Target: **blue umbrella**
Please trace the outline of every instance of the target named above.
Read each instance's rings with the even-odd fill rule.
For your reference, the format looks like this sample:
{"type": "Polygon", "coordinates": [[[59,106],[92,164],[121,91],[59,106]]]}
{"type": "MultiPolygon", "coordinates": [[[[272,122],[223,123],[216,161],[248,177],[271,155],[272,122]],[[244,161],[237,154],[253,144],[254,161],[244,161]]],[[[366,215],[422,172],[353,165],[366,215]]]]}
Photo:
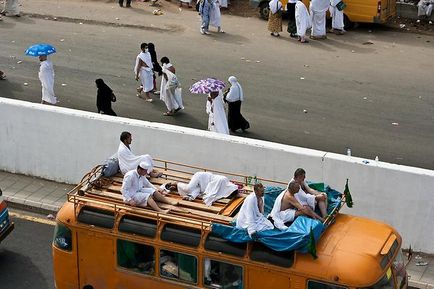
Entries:
{"type": "Polygon", "coordinates": [[[55,47],[49,44],[39,43],[40,44],[35,44],[29,47],[25,52],[26,55],[33,56],[38,57],[36,56],[49,55],[55,53],[56,51],[55,47]]]}

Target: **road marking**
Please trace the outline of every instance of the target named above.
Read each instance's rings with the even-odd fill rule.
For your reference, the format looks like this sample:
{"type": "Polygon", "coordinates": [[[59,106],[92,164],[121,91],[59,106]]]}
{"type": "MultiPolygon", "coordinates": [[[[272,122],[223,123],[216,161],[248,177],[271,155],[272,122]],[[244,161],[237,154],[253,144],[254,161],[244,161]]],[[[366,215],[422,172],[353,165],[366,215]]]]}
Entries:
{"type": "Polygon", "coordinates": [[[12,217],[22,219],[29,221],[34,222],[51,225],[54,226],[56,225],[56,222],[52,220],[32,216],[15,212],[9,212],[9,215],[12,217]]]}

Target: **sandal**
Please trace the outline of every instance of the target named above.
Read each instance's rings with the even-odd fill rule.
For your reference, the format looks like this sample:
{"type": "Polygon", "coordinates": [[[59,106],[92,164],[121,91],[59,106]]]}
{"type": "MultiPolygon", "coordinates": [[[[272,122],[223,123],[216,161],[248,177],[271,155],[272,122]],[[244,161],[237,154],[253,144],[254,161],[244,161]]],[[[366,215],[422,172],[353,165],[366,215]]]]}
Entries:
{"type": "Polygon", "coordinates": [[[175,114],[172,112],[166,112],[162,114],[165,116],[172,116],[175,114]]]}
{"type": "Polygon", "coordinates": [[[153,102],[153,99],[151,98],[146,99],[145,101],[149,102],[153,102]]]}

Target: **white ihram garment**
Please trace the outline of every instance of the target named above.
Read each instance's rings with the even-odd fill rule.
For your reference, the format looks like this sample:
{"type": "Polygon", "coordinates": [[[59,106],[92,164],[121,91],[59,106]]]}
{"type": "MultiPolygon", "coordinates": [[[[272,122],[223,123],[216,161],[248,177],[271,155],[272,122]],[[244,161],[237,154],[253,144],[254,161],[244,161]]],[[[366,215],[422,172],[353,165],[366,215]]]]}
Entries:
{"type": "MultiPolygon", "coordinates": [[[[256,195],[253,191],[249,196],[246,197],[240,210],[237,217],[236,223],[236,227],[242,229],[246,229],[250,237],[256,232],[260,232],[265,230],[269,230],[274,228],[273,224],[267,219],[259,209],[258,204],[258,200],[256,195]]],[[[265,199],[262,196],[263,204],[265,199]]],[[[263,212],[263,205],[262,210],[263,212]]]]}
{"type": "Polygon", "coordinates": [[[140,81],[142,87],[144,92],[148,92],[153,90],[153,66],[150,53],[148,52],[142,52],[140,53],[139,53],[136,59],[136,63],[135,65],[134,72],[139,75],[140,81]],[[140,60],[142,60],[147,66],[148,67],[142,66],[144,65],[140,66],[140,60]]]}
{"type": "MultiPolygon", "coordinates": [[[[303,190],[302,187],[301,185],[299,190],[294,196],[301,205],[304,206],[308,205],[312,210],[315,210],[316,202],[316,196],[308,193],[303,190]]],[[[303,182],[304,186],[304,187],[308,187],[308,186],[306,182],[303,182]]],[[[291,182],[296,180],[292,179],[288,184],[287,188],[287,190],[290,182],[291,184],[291,182]]]]}
{"type": "Polygon", "coordinates": [[[168,69],[173,64],[163,64],[162,68],[162,72],[166,74],[168,80],[166,80],[164,76],[161,78],[160,93],[160,99],[164,101],[169,112],[170,111],[175,110],[179,108],[184,109],[182,98],[182,89],[175,74],[168,69]]]}
{"type": "Polygon", "coordinates": [[[54,93],[54,70],[52,62],[48,60],[46,60],[41,62],[40,63],[39,77],[42,87],[42,100],[51,104],[55,104],[57,103],[57,99],[54,93]]]}
{"type": "Polygon", "coordinates": [[[213,174],[208,172],[196,172],[192,177],[189,183],[187,184],[179,182],[177,186],[178,192],[181,196],[189,196],[193,199],[197,198],[201,194],[203,194],[202,198],[204,202],[207,206],[211,206],[213,202],[220,199],[228,197],[232,193],[239,188],[235,184],[231,183],[227,177],[213,174]]]}
{"type": "Polygon", "coordinates": [[[148,199],[155,192],[156,188],[149,182],[145,176],[140,176],[137,171],[137,169],[135,169],[127,172],[124,177],[121,189],[122,196],[125,203],[135,206],[139,206],[146,207],[148,199]]]}
{"type": "Polygon", "coordinates": [[[312,26],[312,31],[311,36],[319,37],[324,36],[326,36],[326,13],[329,8],[330,0],[312,0],[310,4],[310,11],[312,26]]]}
{"type": "Polygon", "coordinates": [[[122,142],[120,142],[117,153],[119,164],[120,169],[123,174],[126,174],[128,171],[137,169],[137,166],[143,161],[149,164],[150,164],[150,171],[152,171],[153,167],[153,160],[151,156],[147,154],[138,156],[134,155],[128,147],[122,142]]]}
{"type": "Polygon", "coordinates": [[[219,94],[216,98],[211,101],[213,102],[207,101],[206,107],[206,111],[209,115],[208,126],[208,130],[224,134],[229,134],[229,129],[227,121],[225,109],[224,110],[223,95],[220,89],[219,94]]]}
{"type": "Polygon", "coordinates": [[[287,191],[285,189],[276,199],[272,210],[270,214],[274,222],[274,226],[280,230],[285,230],[288,228],[285,224],[285,223],[294,221],[296,210],[294,209],[289,208],[283,211],[281,211],[281,207],[282,199],[284,195],[287,191]]]}
{"type": "Polygon", "coordinates": [[[210,25],[217,28],[221,26],[221,18],[220,5],[219,1],[213,1],[212,6],[211,4],[210,19],[210,25]]]}
{"type": "Polygon", "coordinates": [[[3,14],[4,12],[5,16],[15,16],[20,14],[20,12],[18,6],[18,0],[5,0],[4,8],[2,12],[3,14]]]}
{"type": "Polygon", "coordinates": [[[330,3],[330,9],[329,7],[330,14],[332,18],[332,29],[343,30],[344,30],[344,15],[343,11],[338,11],[340,10],[336,8],[336,5],[342,0],[331,0],[330,3]]]}
{"type": "Polygon", "coordinates": [[[297,1],[295,7],[295,15],[297,31],[297,35],[301,37],[303,37],[306,35],[306,31],[310,28],[312,27],[311,19],[307,9],[303,2],[301,1],[297,1]]]}

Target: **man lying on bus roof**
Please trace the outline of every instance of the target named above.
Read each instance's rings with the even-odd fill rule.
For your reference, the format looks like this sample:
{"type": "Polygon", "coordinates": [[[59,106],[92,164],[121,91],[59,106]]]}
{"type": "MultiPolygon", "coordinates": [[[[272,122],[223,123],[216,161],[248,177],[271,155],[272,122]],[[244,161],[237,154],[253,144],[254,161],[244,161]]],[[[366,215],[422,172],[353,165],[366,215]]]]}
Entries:
{"type": "Polygon", "coordinates": [[[180,182],[176,183],[171,183],[167,184],[170,190],[177,190],[179,195],[183,196],[184,199],[191,201],[195,199],[202,194],[203,201],[207,206],[211,206],[214,202],[220,199],[225,198],[233,194],[236,194],[238,189],[237,185],[231,183],[227,177],[220,175],[215,174],[208,172],[196,172],[192,177],[188,184],[180,182]]]}
{"type": "Polygon", "coordinates": [[[304,215],[316,219],[322,220],[322,218],[315,213],[309,206],[302,206],[297,200],[294,195],[300,190],[300,184],[295,181],[291,181],[286,188],[276,199],[272,210],[268,217],[269,220],[274,223],[274,226],[280,230],[286,230],[288,227],[286,223],[293,222],[296,217],[300,215],[304,215]]]}
{"type": "Polygon", "coordinates": [[[273,224],[264,216],[264,186],[260,183],[254,185],[254,191],[250,195],[246,197],[240,209],[236,222],[236,227],[242,229],[247,229],[249,236],[251,236],[258,232],[272,229],[274,228],[273,224]]]}
{"type": "Polygon", "coordinates": [[[157,172],[153,169],[153,161],[152,157],[148,154],[142,155],[137,156],[132,153],[130,146],[132,142],[132,136],[130,132],[125,131],[120,134],[120,141],[121,141],[119,145],[117,154],[119,163],[120,171],[121,169],[122,174],[126,174],[129,170],[135,170],[141,162],[147,162],[152,166],[150,176],[153,177],[158,177],[162,174],[157,172]]]}
{"type": "Polygon", "coordinates": [[[294,178],[290,181],[297,181],[300,185],[300,190],[295,195],[295,197],[301,205],[305,206],[307,205],[314,211],[317,204],[320,210],[322,218],[325,218],[327,215],[327,194],[319,192],[309,187],[305,181],[306,172],[303,168],[298,168],[294,173],[294,178]]]}
{"type": "Polygon", "coordinates": [[[124,203],[134,206],[144,207],[148,206],[155,210],[159,212],[166,213],[170,210],[164,210],[159,207],[155,201],[156,200],[165,203],[173,205],[177,205],[177,202],[171,201],[162,195],[161,189],[157,189],[147,180],[146,176],[151,173],[152,169],[152,164],[145,162],[141,162],[135,170],[131,170],[124,175],[121,191],[124,203]]]}

